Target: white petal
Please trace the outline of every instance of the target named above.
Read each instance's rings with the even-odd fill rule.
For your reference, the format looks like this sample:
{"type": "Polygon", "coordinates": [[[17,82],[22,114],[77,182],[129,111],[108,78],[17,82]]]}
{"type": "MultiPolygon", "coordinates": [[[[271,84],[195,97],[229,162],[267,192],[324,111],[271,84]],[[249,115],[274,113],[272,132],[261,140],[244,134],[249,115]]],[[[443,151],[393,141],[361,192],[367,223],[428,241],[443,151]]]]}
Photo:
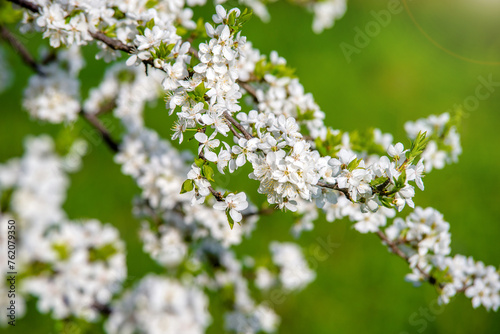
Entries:
{"type": "Polygon", "coordinates": [[[217,157],[216,153],[215,153],[211,151],[205,150],[204,152],[205,158],[209,161],[213,162],[217,161],[217,157]]]}
{"type": "Polygon", "coordinates": [[[208,139],[207,135],[205,133],[199,132],[195,134],[195,138],[198,142],[203,143],[205,143],[208,139]]]}
{"type": "Polygon", "coordinates": [[[223,211],[226,210],[227,206],[227,203],[223,201],[217,201],[213,206],[214,209],[223,211]]]}
{"type": "Polygon", "coordinates": [[[231,217],[234,221],[235,222],[240,222],[242,220],[242,216],[240,212],[234,209],[231,209],[230,212],[229,211],[231,217]]]}
{"type": "Polygon", "coordinates": [[[225,41],[226,40],[230,37],[230,33],[229,26],[226,25],[223,30],[221,34],[220,39],[225,41]]]}
{"type": "Polygon", "coordinates": [[[226,11],[222,5],[217,5],[216,7],[216,11],[217,15],[221,18],[226,18],[226,11]]]}

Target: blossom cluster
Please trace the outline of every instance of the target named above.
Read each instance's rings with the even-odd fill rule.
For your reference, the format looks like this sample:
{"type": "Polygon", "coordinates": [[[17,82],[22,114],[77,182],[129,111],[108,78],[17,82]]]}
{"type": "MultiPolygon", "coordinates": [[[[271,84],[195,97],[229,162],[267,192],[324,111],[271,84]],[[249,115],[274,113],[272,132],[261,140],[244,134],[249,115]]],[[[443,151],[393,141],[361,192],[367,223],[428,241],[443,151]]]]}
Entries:
{"type": "Polygon", "coordinates": [[[49,136],[31,137],[26,142],[26,154],[20,159],[13,159],[0,166],[0,190],[3,197],[8,199],[7,211],[2,214],[2,219],[9,217],[13,218],[22,230],[17,241],[18,253],[17,266],[23,268],[22,293],[37,296],[39,310],[43,312],[51,312],[55,318],[61,319],[70,316],[80,317],[91,321],[96,319],[101,315],[95,306],[109,303],[114,293],[118,291],[126,275],[124,244],[119,237],[117,230],[110,225],[103,225],[98,220],[72,221],[67,218],[62,206],[69,183],[65,170],[65,159],[54,153],[54,143],[49,136]]]}
{"type": "Polygon", "coordinates": [[[465,295],[471,299],[473,307],[476,308],[482,305],[488,310],[497,311],[500,306],[500,275],[498,269],[492,266],[486,266],[482,261],[475,261],[472,257],[468,257],[461,255],[455,255],[453,258],[449,257],[444,258],[442,262],[437,264],[438,268],[446,272],[449,282],[445,283],[441,291],[440,300],[443,303],[448,303],[451,297],[461,291],[465,291],[465,295]]]}
{"type": "MultiPolygon", "coordinates": [[[[24,94],[23,106],[30,114],[34,118],[53,123],[71,122],[76,120],[80,111],[79,92],[79,82],[76,77],[78,73],[71,73],[62,69],[56,64],[51,64],[50,66],[46,66],[41,69],[42,73],[33,75],[30,79],[28,86],[24,94]]],[[[74,56],[80,57],[78,54],[74,56]]]]}
{"type": "Polygon", "coordinates": [[[497,310],[500,306],[500,275],[498,270],[492,266],[486,266],[480,261],[474,261],[472,257],[467,257],[460,255],[450,256],[451,250],[450,246],[451,238],[449,230],[450,226],[448,222],[444,221],[442,214],[432,208],[424,208],[417,207],[406,219],[396,218],[392,224],[385,231],[389,241],[396,245],[401,245],[397,248],[407,257],[412,273],[406,276],[407,280],[417,284],[431,277],[439,283],[440,291],[439,302],[448,303],[451,297],[455,296],[458,292],[464,292],[466,296],[472,299],[473,308],[483,305],[488,310],[492,309],[497,310]]]}
{"type": "Polygon", "coordinates": [[[130,291],[126,292],[122,298],[113,304],[113,312],[106,324],[107,333],[133,334],[139,330],[144,333],[163,333],[167,334],[184,333],[192,334],[203,333],[211,321],[208,311],[208,301],[206,295],[196,287],[183,285],[176,281],[161,276],[147,275],[130,291]]]}
{"type": "MultiPolygon", "coordinates": [[[[22,31],[34,30],[43,32],[43,37],[49,39],[52,47],[57,48],[63,45],[85,45],[93,41],[97,32],[103,31],[114,36],[123,43],[128,43],[134,40],[137,32],[138,22],[147,22],[154,19],[159,23],[163,22],[163,28],[174,31],[173,22],[178,22],[183,26],[190,28],[197,25],[191,20],[193,13],[192,8],[185,8],[185,1],[159,1],[154,8],[149,8],[146,0],[126,2],[114,0],[97,2],[92,0],[49,1],[43,0],[37,0],[31,2],[41,7],[39,11],[35,13],[25,12],[23,22],[22,31]]],[[[100,58],[111,60],[120,54],[104,44],[98,43],[101,49],[100,58]]],[[[204,5],[205,1],[194,1],[204,5]]]]}
{"type": "Polygon", "coordinates": [[[310,270],[304,258],[300,249],[295,243],[283,243],[273,242],[270,246],[274,264],[280,268],[279,279],[284,288],[288,290],[299,290],[301,289],[315,279],[316,275],[313,271],[310,270]]]}
{"type": "MultiPolygon", "coordinates": [[[[149,222],[143,221],[141,232],[141,238],[144,244],[144,250],[156,261],[166,267],[184,271],[198,287],[212,290],[217,289],[226,289],[228,285],[234,287],[234,298],[229,301],[235,307],[224,316],[227,331],[254,333],[261,331],[274,332],[280,320],[271,308],[256,303],[251,296],[247,280],[243,274],[243,269],[234,252],[227,247],[242,243],[242,237],[247,236],[254,227],[258,216],[252,215],[245,217],[244,223],[231,229],[227,223],[226,215],[221,211],[212,209],[211,205],[191,205],[191,197],[190,193],[178,194],[188,168],[178,164],[184,160],[166,141],[161,141],[153,131],[144,129],[141,135],[126,137],[116,158],[117,162],[122,163],[124,173],[132,175],[146,192],[136,202],[135,213],[144,219],[153,215],[157,218],[149,222]],[[151,188],[143,180],[153,180],[157,183],[151,188]],[[210,267],[213,262],[214,269],[200,271],[201,266],[210,267]],[[143,157],[140,161],[134,160],[138,155],[143,157]],[[136,174],[132,173],[135,167],[139,167],[136,174]],[[155,178],[152,173],[162,173],[155,178]]],[[[232,197],[228,195],[224,202],[214,202],[222,209],[238,200],[240,193],[232,197]]],[[[136,329],[147,330],[148,326],[135,322],[136,329]]],[[[149,312],[149,305],[140,305],[145,312],[149,312]]],[[[304,287],[309,281],[305,281],[300,286],[304,287]]],[[[296,248],[298,257],[301,252],[296,248]]],[[[255,270],[249,267],[245,270],[255,270]]],[[[154,327],[158,330],[164,327],[154,327]]]]}
{"type": "MultiPolygon", "coordinates": [[[[41,312],[46,313],[52,312],[55,319],[63,319],[72,315],[89,321],[93,321],[100,317],[99,306],[107,305],[111,300],[114,294],[121,290],[121,285],[126,276],[126,271],[124,251],[124,243],[119,237],[117,230],[110,225],[102,225],[97,219],[80,222],[63,222],[57,230],[53,230],[43,236],[37,236],[39,242],[37,248],[44,251],[43,255],[44,259],[24,259],[28,262],[35,260],[40,265],[44,267],[43,272],[35,276],[27,276],[23,282],[23,289],[28,293],[38,297],[38,307],[41,312]]],[[[30,242],[38,241],[30,238],[30,242]]],[[[27,236],[33,238],[32,234],[27,236]]]]}

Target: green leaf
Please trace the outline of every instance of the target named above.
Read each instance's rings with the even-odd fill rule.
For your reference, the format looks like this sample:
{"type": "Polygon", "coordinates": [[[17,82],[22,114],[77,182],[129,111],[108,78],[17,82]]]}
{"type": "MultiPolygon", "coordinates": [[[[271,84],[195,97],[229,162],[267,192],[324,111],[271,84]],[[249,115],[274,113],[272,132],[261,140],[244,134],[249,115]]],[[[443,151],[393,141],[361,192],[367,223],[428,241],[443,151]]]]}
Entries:
{"type": "Polygon", "coordinates": [[[146,28],[149,28],[151,31],[155,25],[155,22],[153,17],[151,20],[146,23],[146,28]]]}
{"type": "Polygon", "coordinates": [[[194,90],[194,92],[195,96],[204,98],[205,93],[209,90],[207,89],[206,89],[203,80],[194,90]]]}
{"type": "Polygon", "coordinates": [[[107,28],[103,31],[107,37],[115,38],[117,36],[115,32],[116,30],[116,24],[114,24],[114,25],[106,27],[107,28]]]}
{"type": "Polygon", "coordinates": [[[101,261],[105,261],[109,259],[112,256],[117,253],[117,249],[111,244],[107,244],[99,248],[91,248],[89,251],[89,261],[92,262],[101,261]]]}
{"type": "Polygon", "coordinates": [[[392,198],[387,197],[383,197],[379,196],[379,199],[383,206],[388,207],[386,208],[390,208],[394,207],[392,205],[392,198]]]}
{"type": "Polygon", "coordinates": [[[182,26],[178,26],[176,30],[176,34],[180,36],[183,36],[187,34],[188,32],[188,30],[182,26]]]}
{"type": "Polygon", "coordinates": [[[323,145],[323,143],[319,137],[315,139],[315,142],[316,148],[321,155],[324,156],[328,155],[326,148],[323,145]]]}
{"type": "Polygon", "coordinates": [[[202,168],[202,172],[205,178],[210,181],[212,182],[216,182],[214,180],[214,171],[212,167],[211,168],[208,164],[204,164],[202,168]]]}
{"type": "Polygon", "coordinates": [[[377,187],[385,183],[388,179],[388,177],[380,177],[371,181],[370,184],[371,186],[376,188],[377,187]]]}
{"type": "Polygon", "coordinates": [[[54,244],[53,243],[52,248],[58,255],[59,260],[65,260],[69,258],[69,250],[67,245],[62,243],[60,244],[54,244]]]}
{"type": "Polygon", "coordinates": [[[186,179],[182,185],[181,190],[181,194],[192,191],[194,187],[194,181],[190,179],[186,179]]]}
{"type": "Polygon", "coordinates": [[[296,119],[298,122],[308,120],[314,120],[315,118],[314,113],[315,115],[315,111],[313,110],[305,110],[303,113],[299,108],[298,110],[296,119]]]}
{"type": "Polygon", "coordinates": [[[205,161],[204,160],[200,158],[196,158],[194,161],[196,165],[200,168],[202,168],[202,167],[205,163],[205,161]]]}
{"type": "Polygon", "coordinates": [[[229,225],[231,229],[232,230],[234,226],[234,222],[230,215],[228,210],[226,210],[226,214],[228,221],[229,225]]]}
{"type": "Polygon", "coordinates": [[[406,178],[406,170],[403,170],[399,177],[398,178],[396,182],[396,187],[399,188],[403,188],[405,186],[406,178]]]}
{"type": "Polygon", "coordinates": [[[152,8],[156,7],[158,4],[159,3],[158,0],[148,0],[146,3],[145,7],[149,9],[152,8]]]}
{"type": "Polygon", "coordinates": [[[347,167],[348,170],[352,171],[357,168],[362,160],[356,158],[352,160],[347,167]]]}
{"type": "Polygon", "coordinates": [[[71,20],[74,17],[80,14],[81,13],[83,13],[83,10],[77,9],[75,10],[73,10],[65,19],[65,23],[68,24],[71,20]]]}
{"type": "Polygon", "coordinates": [[[409,164],[410,163],[422,153],[425,149],[430,139],[431,138],[426,136],[427,132],[419,132],[414,142],[412,143],[410,151],[406,156],[408,160],[409,164]]]}
{"type": "Polygon", "coordinates": [[[118,19],[116,20],[121,20],[125,18],[126,17],[124,12],[123,12],[117,7],[112,7],[112,8],[114,11],[113,18],[118,19]]]}
{"type": "Polygon", "coordinates": [[[192,32],[196,37],[206,38],[207,36],[205,27],[205,23],[202,17],[199,17],[197,21],[197,25],[196,29],[192,32]]]}
{"type": "Polygon", "coordinates": [[[154,55],[153,55],[155,58],[166,59],[170,54],[172,50],[175,46],[175,44],[168,44],[168,45],[162,41],[159,46],[154,48],[154,55]]]}
{"type": "Polygon", "coordinates": [[[228,23],[226,23],[230,26],[234,26],[235,25],[236,17],[236,11],[232,11],[229,15],[228,19],[227,20],[228,23]]]}
{"type": "Polygon", "coordinates": [[[242,25],[249,21],[253,16],[253,14],[252,10],[248,10],[248,8],[245,8],[245,9],[238,19],[239,26],[240,25],[242,25]]]}

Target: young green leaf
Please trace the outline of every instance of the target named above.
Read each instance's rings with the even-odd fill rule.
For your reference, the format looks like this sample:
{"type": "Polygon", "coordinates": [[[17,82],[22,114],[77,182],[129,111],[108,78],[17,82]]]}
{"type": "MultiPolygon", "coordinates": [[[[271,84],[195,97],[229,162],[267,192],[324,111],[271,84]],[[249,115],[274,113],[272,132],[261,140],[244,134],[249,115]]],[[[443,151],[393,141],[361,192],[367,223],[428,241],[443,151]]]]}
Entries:
{"type": "Polygon", "coordinates": [[[206,179],[212,182],[216,182],[214,180],[214,171],[212,167],[211,168],[208,164],[204,164],[202,168],[202,173],[206,179]]]}
{"type": "Polygon", "coordinates": [[[229,211],[226,211],[226,215],[228,220],[229,225],[231,229],[232,230],[234,226],[234,222],[229,213],[229,211]]]}
{"type": "Polygon", "coordinates": [[[181,192],[180,192],[181,194],[192,191],[194,187],[194,181],[190,179],[186,179],[182,185],[181,192]]]}

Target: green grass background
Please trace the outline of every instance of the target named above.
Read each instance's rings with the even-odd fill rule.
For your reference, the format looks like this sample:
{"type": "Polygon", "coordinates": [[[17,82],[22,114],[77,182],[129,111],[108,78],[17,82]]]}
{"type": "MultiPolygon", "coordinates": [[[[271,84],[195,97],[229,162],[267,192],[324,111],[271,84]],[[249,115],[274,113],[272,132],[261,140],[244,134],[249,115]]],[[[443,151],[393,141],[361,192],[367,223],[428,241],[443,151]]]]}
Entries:
{"type": "MultiPolygon", "coordinates": [[[[385,27],[348,64],[339,46],[343,42],[354,45],[355,28],[365,29],[366,24],[374,20],[371,11],[387,9],[388,1],[349,1],[347,14],[331,29],[319,35],[311,32],[312,15],[281,1],[270,5],[272,20],[266,24],[254,18],[243,32],[264,54],[276,49],[295,70],[307,92],[311,92],[327,116],[327,123],[336,128],[350,130],[376,127],[394,134],[396,141],[405,141],[403,122],[447,111],[475,93],[479,76],[493,75],[493,81],[500,81],[500,66],[461,60],[437,47],[417,28],[406,11],[391,17],[391,23],[385,27]]],[[[303,292],[287,296],[276,308],[282,319],[280,333],[374,333],[387,334],[416,333],[500,333],[500,314],[474,308],[465,296],[458,296],[438,314],[424,315],[438,297],[431,286],[416,288],[403,280],[409,268],[403,261],[388,253],[375,236],[358,234],[347,221],[328,223],[321,217],[313,231],[304,234],[299,241],[307,250],[314,246],[317,238],[330,238],[340,245],[328,259],[318,264],[316,280],[303,292]]],[[[433,206],[442,212],[451,225],[453,252],[469,255],[488,264],[500,266],[500,181],[498,165],[500,161],[500,86],[492,95],[466,116],[461,133],[464,151],[458,164],[434,171],[425,178],[426,192],[417,191],[415,202],[422,207],[433,206]]],[[[96,218],[116,226],[127,243],[129,278],[126,285],[133,284],[148,272],[164,272],[142,250],[137,234],[138,222],[131,216],[131,197],[139,192],[132,179],[121,175],[107,148],[102,145],[93,148],[84,159],[84,170],[70,176],[72,183],[64,206],[70,218],[96,218]]],[[[408,1],[413,16],[431,38],[453,53],[481,62],[500,62],[500,5],[488,0],[443,0],[437,3],[431,0],[408,1]]],[[[0,162],[22,154],[22,140],[28,134],[48,133],[57,136],[62,127],[32,121],[21,106],[21,95],[31,73],[9,49],[8,56],[16,75],[12,88],[0,95],[0,162]]],[[[287,214],[278,214],[270,218],[262,218],[253,236],[238,247],[238,254],[264,254],[269,240],[292,240],[288,230],[292,220],[287,214]]],[[[28,312],[12,332],[27,333],[56,333],[53,321],[46,315],[39,315],[32,300],[28,312]]],[[[86,51],[88,66],[81,73],[83,96],[101,80],[106,64],[93,60],[94,48],[86,51]]],[[[167,138],[171,122],[161,102],[146,111],[146,123],[167,138]]],[[[230,180],[241,185],[256,203],[264,199],[255,193],[256,183],[239,177],[230,180]]],[[[222,333],[220,306],[215,301],[210,307],[215,316],[208,333],[222,333]]],[[[22,37],[33,52],[39,48],[38,35],[22,37]]],[[[101,332],[101,323],[89,328],[92,333],[101,332]]],[[[198,11],[208,17],[209,8],[198,11]]],[[[79,120],[79,126],[88,127],[79,120]]]]}

